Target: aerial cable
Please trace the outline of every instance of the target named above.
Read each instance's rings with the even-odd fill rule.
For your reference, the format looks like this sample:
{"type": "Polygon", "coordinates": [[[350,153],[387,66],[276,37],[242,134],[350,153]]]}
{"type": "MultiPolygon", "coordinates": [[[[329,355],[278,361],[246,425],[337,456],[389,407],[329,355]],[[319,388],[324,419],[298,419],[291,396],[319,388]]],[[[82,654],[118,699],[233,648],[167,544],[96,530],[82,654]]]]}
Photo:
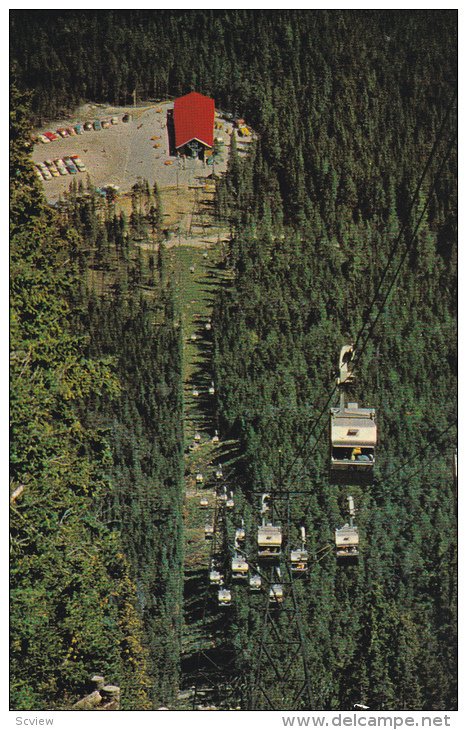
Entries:
{"type": "MultiPolygon", "coordinates": [[[[385,475],[384,478],[386,480],[403,469],[410,463],[422,455],[427,449],[432,447],[433,443],[437,443],[441,438],[443,436],[455,426],[458,424],[453,420],[444,430],[439,433],[433,438],[431,442],[424,447],[418,452],[414,455],[408,459],[402,464],[385,475]]],[[[438,458],[437,455],[433,458],[438,458]]]]}
{"type": "MultiPolygon", "coordinates": [[[[286,559],[285,564],[291,588],[292,601],[295,611],[295,615],[297,623],[298,634],[300,642],[300,650],[302,655],[302,659],[305,681],[303,688],[297,698],[298,698],[305,687],[306,686],[309,705],[310,705],[309,710],[312,706],[312,694],[309,670],[306,658],[305,643],[302,624],[300,620],[297,599],[295,591],[294,581],[288,559],[286,559]]],[[[290,499],[290,495],[287,501],[287,533],[290,537],[291,528],[290,499]]]]}
{"type": "MultiPolygon", "coordinates": [[[[385,278],[394,259],[396,252],[409,221],[409,216],[417,201],[422,186],[441,140],[445,127],[457,97],[457,92],[454,92],[449,105],[437,133],[436,137],[416,188],[411,200],[407,213],[406,221],[402,224],[389,256],[384,270],[367,311],[367,318],[368,320],[372,310],[378,299],[385,278]]],[[[366,322],[364,322],[355,340],[354,347],[355,351],[363,334],[366,322]]]]}
{"type": "MultiPolygon", "coordinates": [[[[398,265],[390,283],[389,288],[378,310],[377,314],[370,327],[363,344],[355,356],[354,363],[357,364],[362,354],[382,313],[387,302],[404,263],[413,246],[419,228],[430,203],[434,191],[446,163],[449,158],[455,143],[457,137],[453,137],[449,143],[448,148],[438,169],[433,182],[430,188],[426,201],[407,246],[398,265]]],[[[364,327],[362,327],[358,336],[360,338],[364,327]]]]}
{"type": "MultiPolygon", "coordinates": [[[[361,357],[372,335],[374,329],[382,313],[405,261],[412,247],[422,221],[431,200],[432,195],[454,146],[457,137],[452,137],[442,161],[438,168],[433,182],[428,193],[426,201],[422,211],[418,218],[415,228],[411,235],[410,240],[404,252],[390,283],[389,288],[385,295],[383,300],[378,309],[377,315],[371,323],[363,344],[355,354],[353,363],[357,364],[361,357]]],[[[315,432],[318,424],[322,417],[327,411],[329,405],[337,389],[335,384],[328,398],[320,413],[316,418],[310,431],[305,438],[301,448],[287,471],[289,475],[315,432]]],[[[361,337],[367,325],[370,321],[371,308],[374,306],[372,302],[365,321],[360,330],[354,348],[356,348],[356,344],[361,337]]],[[[321,431],[311,451],[308,456],[314,451],[319,440],[324,432],[325,426],[321,431]]],[[[401,230],[401,234],[406,226],[404,225],[401,230]]],[[[383,278],[387,275],[385,271],[383,278]]]]}

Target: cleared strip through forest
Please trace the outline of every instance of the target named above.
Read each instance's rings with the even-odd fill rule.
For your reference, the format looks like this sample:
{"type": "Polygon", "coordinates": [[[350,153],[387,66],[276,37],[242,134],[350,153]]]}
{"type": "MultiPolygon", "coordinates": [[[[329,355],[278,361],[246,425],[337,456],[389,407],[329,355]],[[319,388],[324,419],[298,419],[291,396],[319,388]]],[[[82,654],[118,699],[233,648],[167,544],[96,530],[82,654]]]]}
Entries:
{"type": "Polygon", "coordinates": [[[212,519],[216,501],[214,485],[216,464],[225,445],[214,437],[217,431],[212,354],[212,333],[211,318],[214,299],[218,288],[229,277],[224,264],[226,252],[227,230],[217,229],[213,232],[211,208],[212,197],[205,193],[201,200],[204,213],[202,221],[195,208],[192,217],[191,236],[181,241],[174,240],[168,254],[175,286],[182,331],[183,351],[185,468],[184,528],[185,546],[184,595],[184,621],[182,639],[182,665],[181,688],[177,709],[192,709],[194,694],[191,687],[196,686],[196,702],[199,707],[209,706],[214,700],[202,676],[204,663],[216,662],[216,657],[223,644],[223,617],[218,610],[215,593],[208,584],[208,571],[212,546],[204,538],[205,523],[212,519]],[[207,510],[200,508],[200,496],[206,496],[210,505],[207,510]],[[196,474],[203,476],[203,483],[197,483],[196,474]],[[198,226],[203,229],[200,236],[197,230],[198,226]]]}

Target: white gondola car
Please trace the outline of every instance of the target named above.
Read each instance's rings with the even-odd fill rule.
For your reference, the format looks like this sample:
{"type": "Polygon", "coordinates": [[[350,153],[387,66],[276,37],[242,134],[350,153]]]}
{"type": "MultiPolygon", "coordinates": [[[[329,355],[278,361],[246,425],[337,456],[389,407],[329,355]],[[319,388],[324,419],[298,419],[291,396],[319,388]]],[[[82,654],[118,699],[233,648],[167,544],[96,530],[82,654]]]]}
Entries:
{"type": "Polygon", "coordinates": [[[231,605],[232,598],[231,591],[227,589],[223,588],[218,591],[218,604],[220,607],[229,606],[231,605]]]}
{"type": "Polygon", "coordinates": [[[194,435],[194,440],[197,444],[198,443],[201,441],[201,434],[198,432],[197,431],[194,435]]]}
{"type": "Polygon", "coordinates": [[[197,340],[197,336],[196,333],[193,333],[190,338],[191,341],[195,341],[197,340]]]}
{"type": "Polygon", "coordinates": [[[301,549],[292,550],[290,556],[290,565],[292,574],[302,574],[307,572],[308,562],[308,553],[305,548],[306,542],[306,531],[304,526],[301,526],[300,530],[301,536],[301,549]]]}
{"type": "Polygon", "coordinates": [[[241,527],[236,529],[235,534],[235,540],[239,542],[241,542],[245,540],[246,533],[244,527],[241,527]]]}
{"type": "Polygon", "coordinates": [[[219,436],[217,431],[215,431],[215,433],[213,437],[212,438],[212,443],[216,444],[219,443],[219,436]]]}
{"type": "Polygon", "coordinates": [[[300,549],[298,550],[292,550],[290,557],[290,566],[292,574],[302,574],[307,572],[308,564],[308,551],[300,549]]]}
{"type": "Polygon", "coordinates": [[[360,475],[364,478],[371,478],[375,460],[375,449],[377,441],[377,431],[375,410],[371,408],[359,408],[357,403],[348,403],[345,407],[331,408],[331,426],[330,430],[331,442],[331,472],[334,477],[340,477],[345,481],[351,472],[356,476],[360,475]]]}
{"type": "Polygon", "coordinates": [[[209,523],[205,525],[204,531],[204,535],[206,540],[212,540],[214,535],[214,526],[209,523]]]}
{"type": "Polygon", "coordinates": [[[228,498],[226,493],[225,491],[217,495],[217,499],[219,503],[224,504],[226,504],[228,498]]]}
{"type": "Polygon", "coordinates": [[[209,502],[207,498],[206,497],[202,497],[200,500],[200,504],[199,502],[201,508],[206,509],[209,507],[209,502]]]}
{"type": "Polygon", "coordinates": [[[269,602],[272,604],[281,604],[284,599],[284,589],[282,584],[272,584],[269,593],[269,602]]]}
{"type": "Polygon", "coordinates": [[[261,576],[258,574],[254,574],[250,576],[249,583],[249,588],[251,592],[257,592],[261,590],[262,583],[261,576]]]}
{"type": "Polygon", "coordinates": [[[205,329],[206,331],[210,331],[212,327],[211,322],[209,321],[205,323],[205,329]]]}
{"type": "Polygon", "coordinates": [[[211,585],[222,585],[223,581],[223,577],[221,573],[217,570],[215,569],[211,569],[209,575],[209,581],[211,585]]]}
{"type": "Polygon", "coordinates": [[[214,384],[211,380],[211,384],[208,390],[210,396],[215,394],[215,389],[214,384]]]}
{"type": "Polygon", "coordinates": [[[359,539],[358,528],[355,526],[346,524],[342,527],[335,530],[336,557],[339,559],[347,559],[349,558],[354,559],[358,558],[358,553],[359,539]]]}
{"type": "Polygon", "coordinates": [[[244,580],[248,578],[249,567],[247,561],[242,557],[237,555],[232,559],[231,564],[232,580],[244,580]]]}
{"type": "Polygon", "coordinates": [[[204,482],[204,478],[202,473],[197,473],[196,476],[196,483],[198,483],[199,484],[204,482]]]}
{"type": "Polygon", "coordinates": [[[198,397],[199,395],[199,390],[197,388],[193,388],[192,392],[192,396],[194,397],[198,397]]]}
{"type": "Polygon", "coordinates": [[[261,514],[263,518],[269,513],[270,509],[270,495],[266,493],[262,495],[261,500],[261,514]]]}
{"type": "Polygon", "coordinates": [[[216,478],[219,480],[223,478],[223,474],[222,467],[219,465],[215,473],[216,478]]]}
{"type": "Polygon", "coordinates": [[[235,505],[232,492],[231,492],[229,497],[226,502],[226,505],[227,509],[233,509],[235,505]]]}
{"type": "Polygon", "coordinates": [[[264,559],[276,559],[280,557],[282,545],[282,530],[280,526],[275,526],[270,523],[258,528],[257,542],[258,548],[258,557],[264,559]]]}

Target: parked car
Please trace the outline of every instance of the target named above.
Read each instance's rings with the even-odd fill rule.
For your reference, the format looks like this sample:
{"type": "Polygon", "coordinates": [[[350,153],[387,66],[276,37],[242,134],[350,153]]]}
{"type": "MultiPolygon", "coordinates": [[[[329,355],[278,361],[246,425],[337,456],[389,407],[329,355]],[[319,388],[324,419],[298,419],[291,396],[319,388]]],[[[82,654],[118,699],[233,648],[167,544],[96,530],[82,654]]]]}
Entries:
{"type": "Polygon", "coordinates": [[[40,135],[39,134],[38,139],[41,143],[47,144],[50,142],[49,138],[44,135],[40,135]]]}
{"type": "Polygon", "coordinates": [[[85,122],[83,126],[84,130],[84,131],[88,131],[92,130],[93,126],[92,122],[88,121],[86,122],[85,122]]]}
{"type": "Polygon", "coordinates": [[[62,175],[67,175],[68,171],[62,159],[58,159],[54,160],[56,166],[61,176],[62,175]]]}
{"type": "Polygon", "coordinates": [[[59,128],[55,131],[63,138],[67,137],[69,136],[67,130],[64,128],[59,128]]]}
{"type": "Polygon", "coordinates": [[[100,131],[102,128],[101,124],[99,120],[95,120],[93,123],[93,127],[95,131],[100,131]]]}
{"type": "Polygon", "coordinates": [[[110,120],[112,125],[115,125],[119,123],[118,117],[114,116],[110,118],[112,119],[110,120]]]}
{"type": "Polygon", "coordinates": [[[37,166],[42,174],[42,175],[45,180],[49,180],[53,178],[50,172],[46,166],[42,163],[37,163],[37,166]]]}
{"type": "Polygon", "coordinates": [[[59,172],[56,167],[52,160],[45,160],[45,164],[53,177],[59,177],[59,172]]]}
{"type": "Polygon", "coordinates": [[[68,131],[69,136],[75,136],[76,134],[76,132],[73,126],[71,127],[66,128],[67,133],[68,131]]]}
{"type": "Polygon", "coordinates": [[[65,157],[64,156],[63,161],[67,169],[70,174],[76,174],[78,171],[73,161],[70,157],[65,157]]]}
{"type": "Polygon", "coordinates": [[[42,180],[43,178],[42,173],[38,167],[36,166],[34,166],[34,171],[37,177],[42,180]]]}
{"type": "Polygon", "coordinates": [[[108,120],[102,120],[101,123],[102,128],[105,129],[110,127],[110,121],[108,120]]]}
{"type": "Polygon", "coordinates": [[[52,142],[52,141],[56,141],[58,138],[58,136],[52,132],[45,132],[44,135],[46,137],[52,142]]]}
{"type": "Polygon", "coordinates": [[[75,154],[70,156],[71,159],[76,166],[80,172],[86,172],[87,170],[86,166],[84,164],[78,155],[75,154]]]}
{"type": "Polygon", "coordinates": [[[77,123],[74,128],[77,135],[79,135],[83,134],[83,126],[81,123],[77,123]]]}

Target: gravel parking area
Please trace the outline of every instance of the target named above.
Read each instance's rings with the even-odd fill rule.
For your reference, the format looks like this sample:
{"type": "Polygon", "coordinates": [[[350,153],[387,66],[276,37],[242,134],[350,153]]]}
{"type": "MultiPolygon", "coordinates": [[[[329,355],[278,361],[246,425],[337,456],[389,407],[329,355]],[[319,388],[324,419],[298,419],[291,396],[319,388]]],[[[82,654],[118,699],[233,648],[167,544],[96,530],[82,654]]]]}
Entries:
{"type": "MultiPolygon", "coordinates": [[[[175,157],[170,157],[166,121],[167,110],[173,107],[173,102],[149,105],[134,108],[105,107],[98,105],[85,105],[72,120],[83,122],[118,116],[119,123],[98,131],[86,131],[81,135],[58,139],[48,144],[36,143],[32,157],[34,162],[42,162],[46,159],[56,159],[78,153],[88,172],[56,178],[42,182],[48,202],[54,202],[68,189],[73,177],[86,183],[87,173],[96,187],[101,187],[111,184],[119,186],[121,192],[129,191],[138,178],[147,179],[151,186],[156,181],[160,188],[193,185],[197,177],[209,176],[213,171],[218,174],[226,171],[232,128],[232,123],[216,118],[223,125],[223,129],[215,129],[215,137],[221,137],[224,142],[224,151],[214,166],[209,166],[199,160],[180,161],[175,157]],[[126,113],[132,114],[132,121],[123,124],[122,117],[126,113]],[[172,165],[165,165],[165,161],[171,161],[172,165]]],[[[73,121],[69,119],[56,121],[35,132],[54,131],[59,127],[69,127],[73,121]]]]}

